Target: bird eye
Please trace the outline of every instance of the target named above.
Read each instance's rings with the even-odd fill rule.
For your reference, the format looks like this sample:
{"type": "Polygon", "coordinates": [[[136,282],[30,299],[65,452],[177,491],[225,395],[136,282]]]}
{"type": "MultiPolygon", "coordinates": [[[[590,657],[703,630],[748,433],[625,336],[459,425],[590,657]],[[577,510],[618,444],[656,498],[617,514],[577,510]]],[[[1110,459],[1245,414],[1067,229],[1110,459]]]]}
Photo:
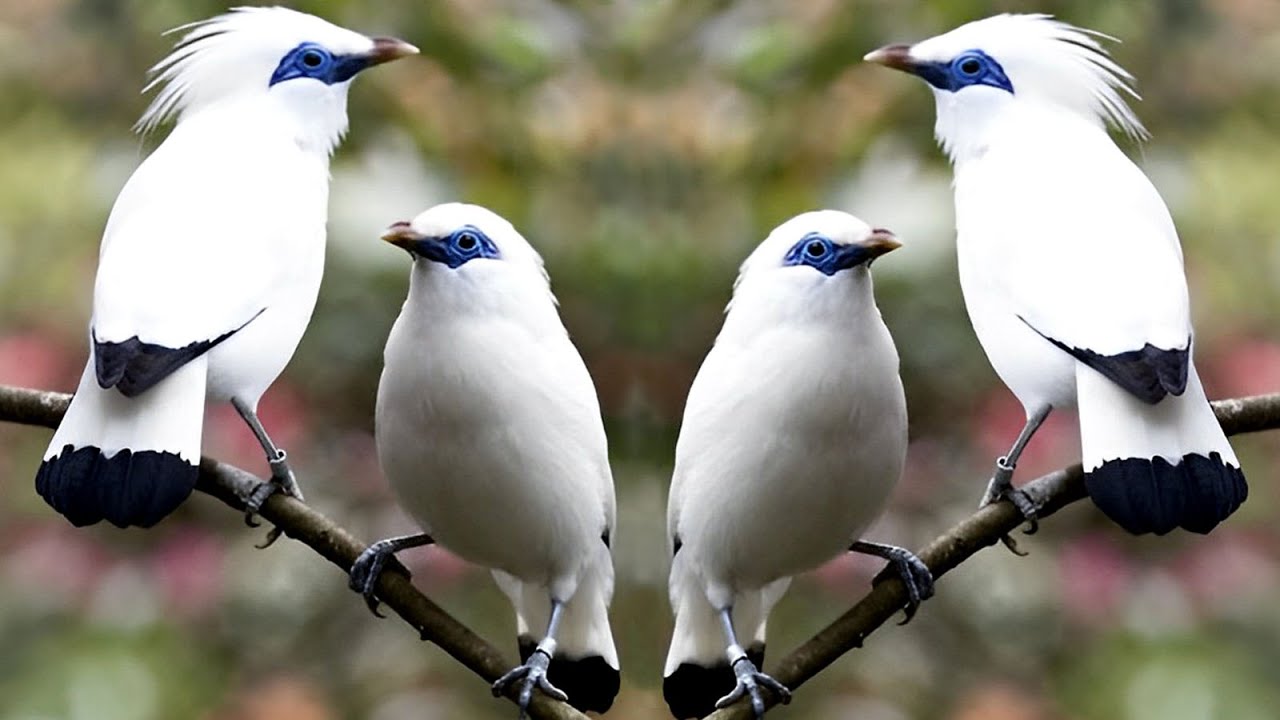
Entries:
{"type": "Polygon", "coordinates": [[[977,57],[969,56],[961,60],[958,65],[959,70],[963,75],[971,77],[978,75],[982,69],[982,63],[977,57]]]}
{"type": "Polygon", "coordinates": [[[308,68],[317,69],[324,63],[325,58],[322,52],[313,49],[305,51],[301,57],[302,64],[308,68]]]}
{"type": "Polygon", "coordinates": [[[455,244],[461,251],[468,252],[474,250],[478,247],[479,241],[475,234],[469,231],[465,231],[456,236],[455,244]]]}
{"type": "Polygon", "coordinates": [[[828,251],[826,244],[820,241],[816,240],[808,243],[805,248],[805,254],[811,258],[820,258],[825,255],[828,251]]]}

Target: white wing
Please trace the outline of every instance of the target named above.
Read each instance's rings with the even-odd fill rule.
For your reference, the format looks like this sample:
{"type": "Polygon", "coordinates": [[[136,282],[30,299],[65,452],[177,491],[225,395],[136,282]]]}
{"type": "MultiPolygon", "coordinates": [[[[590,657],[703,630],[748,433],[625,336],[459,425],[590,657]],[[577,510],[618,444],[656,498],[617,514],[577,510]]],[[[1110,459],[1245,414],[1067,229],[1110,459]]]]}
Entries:
{"type": "Polygon", "coordinates": [[[974,275],[981,276],[1024,321],[1041,334],[1066,347],[1108,356],[1138,350],[1148,343],[1162,349],[1186,348],[1191,332],[1188,297],[1177,234],[1164,202],[1145,175],[1097,128],[1065,124],[1061,129],[1037,127],[1038,137],[1021,142],[1009,137],[992,146],[986,157],[963,166],[957,174],[956,201],[961,250],[982,266],[974,275]]]}
{"type": "Polygon", "coordinates": [[[95,289],[93,331],[99,341],[120,342],[136,336],[143,342],[175,348],[216,339],[243,326],[271,303],[273,296],[290,290],[298,265],[323,259],[323,248],[306,250],[307,242],[323,235],[327,201],[327,160],[303,153],[282,128],[252,112],[252,126],[229,113],[201,114],[178,125],[162,145],[138,168],[118,197],[104,234],[95,289]]]}

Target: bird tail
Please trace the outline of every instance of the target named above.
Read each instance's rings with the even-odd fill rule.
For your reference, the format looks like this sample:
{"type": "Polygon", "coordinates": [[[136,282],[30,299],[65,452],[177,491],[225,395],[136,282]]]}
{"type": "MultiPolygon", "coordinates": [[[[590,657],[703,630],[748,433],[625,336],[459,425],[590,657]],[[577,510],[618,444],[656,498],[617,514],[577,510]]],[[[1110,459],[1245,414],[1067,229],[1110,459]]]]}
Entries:
{"type": "MultiPolygon", "coordinates": [[[[704,717],[715,711],[715,702],[735,688],[736,678],[726,655],[727,642],[718,615],[711,605],[699,579],[677,553],[672,568],[670,582],[670,599],[675,615],[675,625],[664,669],[663,694],[672,715],[679,720],[704,717]]],[[[733,616],[735,631],[749,659],[758,669],[763,667],[767,615],[791,583],[789,578],[774,582],[761,590],[738,594],[734,599],[733,616]]]]}
{"type": "Polygon", "coordinates": [[[1185,393],[1167,396],[1155,404],[1145,403],[1083,363],[1078,363],[1076,378],[1086,487],[1093,502],[1111,519],[1133,534],[1155,533],[1159,536],[1179,527],[1198,533],[1207,533],[1244,503],[1249,491],[1240,465],[1208,402],[1194,365],[1190,365],[1185,393]]]}
{"type": "MultiPolygon", "coordinates": [[[[579,711],[604,713],[611,707],[620,687],[620,667],[608,617],[608,608],[613,589],[613,567],[608,548],[601,543],[598,557],[584,574],[573,596],[564,608],[556,638],[556,649],[548,670],[548,680],[567,694],[569,703],[579,711]]],[[[517,618],[518,646],[521,662],[525,662],[534,651],[550,617],[550,600],[545,586],[527,583],[500,571],[493,571],[496,581],[515,606],[517,618]]]]}
{"type": "Polygon", "coordinates": [[[104,519],[119,527],[150,527],[175,510],[193,491],[198,473],[208,359],[201,357],[191,361],[140,396],[129,399],[115,389],[104,389],[98,385],[92,358],[87,366],[67,413],[56,431],[36,476],[36,490],[50,505],[76,526],[90,525],[104,519]]]}

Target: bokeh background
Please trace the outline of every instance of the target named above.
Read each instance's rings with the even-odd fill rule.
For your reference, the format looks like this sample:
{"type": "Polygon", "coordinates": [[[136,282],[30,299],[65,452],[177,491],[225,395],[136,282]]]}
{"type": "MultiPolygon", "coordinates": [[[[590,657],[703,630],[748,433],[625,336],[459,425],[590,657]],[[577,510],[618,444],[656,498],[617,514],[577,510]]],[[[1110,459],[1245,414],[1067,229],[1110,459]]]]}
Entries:
{"type": "MultiPolygon", "coordinates": [[[[376,239],[382,227],[446,199],[484,203],[510,218],[545,255],[565,320],[595,377],[608,426],[620,507],[614,615],[625,681],[611,718],[664,718],[659,679],[668,630],[662,509],[684,394],[717,329],[738,263],[772,226],[802,210],[835,206],[897,231],[907,246],[875,266],[880,305],[899,346],[911,413],[910,468],[872,539],[918,547],[973,510],[990,467],[1022,425],[1020,408],[990,370],[965,317],[955,272],[949,171],[932,142],[933,102],[919,81],[859,62],[865,52],[886,42],[919,39],[1000,10],[1042,10],[1125,39],[1115,56],[1140,79],[1140,113],[1155,137],[1143,147],[1127,146],[1166,196],[1181,229],[1196,316],[1198,364],[1213,397],[1280,390],[1280,73],[1280,4],[1272,0],[1061,0],[1030,4],[984,0],[435,0],[421,3],[322,0],[292,4],[358,30],[399,35],[421,46],[424,55],[361,76],[351,94],[352,133],[334,161],[328,273],[314,321],[293,363],[264,399],[262,417],[291,455],[312,503],[367,540],[414,529],[392,502],[373,455],[371,416],[384,339],[407,289],[406,258],[376,239]]],[[[513,706],[490,699],[486,686],[398,621],[373,619],[337,570],[291,540],[261,552],[236,513],[200,495],[152,532],[71,528],[31,491],[47,430],[0,425],[0,718],[91,720],[431,720],[513,717],[513,706]]],[[[1280,433],[1235,441],[1253,486],[1249,504],[1210,537],[1130,538],[1080,503],[1022,542],[1028,559],[990,549],[957,570],[909,627],[886,627],[769,717],[877,720],[1263,720],[1280,716],[1280,539],[1275,474],[1280,465],[1280,433]]],[[[145,105],[143,73],[172,43],[161,31],[226,9],[210,0],[0,0],[0,383],[71,391],[81,367],[98,239],[116,191],[162,135],[141,140],[128,130],[145,105]]],[[[421,588],[514,656],[512,613],[485,573],[435,548],[405,553],[421,588]]],[[[798,580],[771,622],[770,653],[776,660],[866,592],[876,562],[848,556],[798,580]]],[[[205,452],[265,474],[259,449],[229,407],[209,409],[205,452]]],[[[1079,458],[1074,416],[1063,413],[1038,434],[1018,471],[1023,480],[1079,458]]]]}

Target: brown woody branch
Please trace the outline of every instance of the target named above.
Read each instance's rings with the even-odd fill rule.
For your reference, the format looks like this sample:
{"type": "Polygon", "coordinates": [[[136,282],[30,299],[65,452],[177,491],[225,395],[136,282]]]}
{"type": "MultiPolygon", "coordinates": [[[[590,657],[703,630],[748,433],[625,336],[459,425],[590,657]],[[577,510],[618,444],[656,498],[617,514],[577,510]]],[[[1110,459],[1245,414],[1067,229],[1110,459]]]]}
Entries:
{"type": "MultiPolygon", "coordinates": [[[[514,662],[419,592],[405,575],[388,570],[378,580],[377,595],[382,601],[419,632],[421,639],[434,643],[463,665],[490,683],[514,666],[514,662]]],[[[277,494],[269,498],[262,508],[261,516],[283,530],[284,534],[305,544],[346,572],[366,546],[341,527],[309,506],[295,499],[277,494]]],[[[56,428],[70,401],[70,395],[0,385],[0,421],[56,428]]],[[[242,499],[262,480],[252,474],[230,465],[206,457],[201,460],[198,490],[213,496],[235,509],[243,511],[242,499]]],[[[585,716],[566,704],[536,693],[528,711],[535,720],[587,720],[585,716]]],[[[517,683],[512,686],[511,698],[519,688],[517,683]]],[[[362,602],[353,592],[353,602],[362,602]]]]}
{"type": "MultiPolygon", "coordinates": [[[[870,593],[836,620],[779,662],[771,675],[793,690],[813,677],[846,653],[860,646],[868,636],[894,616],[906,602],[905,591],[899,579],[891,578],[875,585],[870,593]]],[[[1007,501],[982,508],[917,553],[937,578],[956,567],[981,550],[998,542],[1000,538],[1016,530],[1023,523],[1020,515],[1007,501]]],[[[1280,428],[1280,393],[1213,402],[1215,413],[1227,434],[1232,435],[1280,428]]],[[[1044,504],[1039,517],[1047,517],[1069,504],[1086,497],[1081,466],[1077,464],[1041,477],[1023,486],[1035,501],[1044,504]]],[[[752,715],[749,703],[740,702],[708,716],[707,720],[749,720],[752,715]]]]}

